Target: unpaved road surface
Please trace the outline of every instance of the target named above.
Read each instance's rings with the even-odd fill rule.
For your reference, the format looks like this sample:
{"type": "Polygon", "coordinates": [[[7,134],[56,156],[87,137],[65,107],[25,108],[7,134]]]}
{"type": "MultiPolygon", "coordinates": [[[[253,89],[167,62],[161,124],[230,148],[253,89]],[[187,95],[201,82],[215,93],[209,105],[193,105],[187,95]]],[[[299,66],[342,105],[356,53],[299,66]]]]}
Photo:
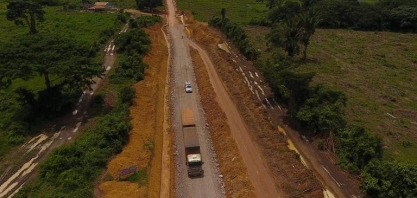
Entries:
{"type": "Polygon", "coordinates": [[[175,8],[171,0],[168,0],[167,3],[169,12],[168,25],[168,36],[171,47],[171,87],[172,115],[174,133],[176,160],[175,158],[177,177],[176,175],[175,197],[196,197],[207,198],[224,197],[221,183],[222,183],[215,161],[214,153],[206,125],[205,119],[200,100],[198,88],[195,86],[196,84],[192,62],[188,47],[182,38],[186,36],[183,30],[183,25],[178,23],[175,17],[175,8]],[[199,138],[201,152],[204,163],[203,167],[204,173],[204,177],[189,178],[187,172],[187,168],[185,164],[185,159],[181,120],[181,109],[188,108],[194,110],[197,131],[199,138]],[[186,81],[190,81],[193,86],[193,93],[185,93],[184,85],[186,81]]]}
{"type": "MultiPolygon", "coordinates": [[[[182,24],[178,24],[174,15],[175,11],[174,3],[170,0],[167,3],[169,11],[169,27],[172,49],[173,63],[172,67],[174,87],[173,92],[173,105],[174,123],[178,124],[174,127],[177,135],[176,142],[179,160],[177,162],[179,174],[176,191],[179,197],[187,196],[196,197],[220,197],[215,194],[209,195],[206,193],[218,191],[218,187],[214,189],[208,186],[198,179],[190,180],[188,178],[187,186],[197,185],[190,195],[190,189],[184,189],[184,178],[187,182],[185,171],[184,161],[181,132],[181,127],[179,117],[181,108],[190,108],[195,110],[197,126],[203,148],[203,158],[211,153],[205,153],[208,148],[212,144],[204,145],[209,139],[207,132],[204,128],[205,120],[202,114],[201,106],[198,95],[198,91],[195,86],[193,94],[186,94],[183,87],[185,81],[190,81],[195,85],[195,78],[188,48],[184,42],[198,50],[205,64],[209,74],[210,79],[217,96],[217,101],[225,113],[234,138],[237,143],[240,153],[243,158],[249,174],[250,179],[254,186],[258,197],[266,197],[276,198],[281,197],[275,187],[274,183],[257,147],[253,143],[246,128],[246,124],[222,84],[207,54],[197,44],[186,38],[182,24]]],[[[218,185],[216,175],[211,170],[212,162],[205,163],[204,168],[207,175],[203,178],[210,180],[218,185]],[[209,164],[208,168],[206,164],[209,164]]]]}
{"type": "MultiPolygon", "coordinates": [[[[235,48],[231,55],[220,56],[230,61],[224,64],[219,64],[215,65],[217,71],[221,74],[224,84],[235,96],[251,98],[256,101],[265,109],[275,129],[278,127],[286,131],[286,137],[290,139],[305,160],[308,166],[313,172],[318,180],[323,184],[326,189],[333,193],[335,197],[364,197],[359,189],[358,178],[353,177],[343,170],[327,157],[326,153],[318,151],[315,144],[305,142],[299,137],[299,133],[293,128],[289,127],[290,123],[285,119],[286,115],[285,110],[280,107],[273,98],[273,95],[262,78],[261,74],[253,65],[250,61],[246,61],[244,57],[239,54],[235,48]],[[250,91],[244,96],[233,87],[247,87],[250,91]],[[238,80],[243,80],[243,85],[236,85],[242,83],[238,80]]],[[[271,151],[274,149],[266,144],[264,144],[268,138],[263,134],[261,139],[257,139],[258,144],[263,146],[267,150],[271,151]]],[[[234,98],[235,103],[241,107],[250,106],[241,98],[238,99],[234,98]]],[[[268,140],[275,144],[279,144],[277,138],[268,140]]],[[[209,52],[218,51],[217,46],[209,52]]],[[[240,108],[240,112],[245,112],[244,108],[240,108]]],[[[214,48],[211,46],[206,46],[206,48],[214,48]]]]}
{"type": "Polygon", "coordinates": [[[238,146],[240,153],[243,158],[249,174],[250,179],[254,185],[256,193],[258,197],[273,198],[281,197],[278,192],[270,175],[268,168],[266,166],[261,154],[249,135],[245,121],[239,113],[235,105],[228,94],[214,68],[213,64],[205,51],[192,41],[187,39],[186,41],[194,48],[197,49],[205,64],[212,84],[217,96],[217,101],[225,113],[234,138],[238,146]]]}

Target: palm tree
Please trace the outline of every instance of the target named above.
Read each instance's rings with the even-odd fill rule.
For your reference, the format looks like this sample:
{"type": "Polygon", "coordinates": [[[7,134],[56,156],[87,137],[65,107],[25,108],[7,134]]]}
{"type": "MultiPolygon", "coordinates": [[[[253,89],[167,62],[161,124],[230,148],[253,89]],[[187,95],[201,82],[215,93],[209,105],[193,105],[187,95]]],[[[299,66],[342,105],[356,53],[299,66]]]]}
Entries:
{"type": "Polygon", "coordinates": [[[297,54],[299,53],[299,47],[300,33],[301,29],[298,24],[300,24],[296,21],[299,20],[296,18],[292,18],[290,19],[286,19],[283,26],[285,40],[283,41],[282,46],[289,56],[292,57],[297,54]]]}
{"type": "Polygon", "coordinates": [[[307,56],[307,50],[308,46],[310,43],[310,38],[315,32],[315,30],[318,25],[321,21],[320,12],[316,9],[312,8],[308,8],[308,9],[300,13],[297,18],[299,18],[299,27],[301,27],[300,36],[300,40],[304,46],[303,53],[303,59],[306,60],[307,56]]]}

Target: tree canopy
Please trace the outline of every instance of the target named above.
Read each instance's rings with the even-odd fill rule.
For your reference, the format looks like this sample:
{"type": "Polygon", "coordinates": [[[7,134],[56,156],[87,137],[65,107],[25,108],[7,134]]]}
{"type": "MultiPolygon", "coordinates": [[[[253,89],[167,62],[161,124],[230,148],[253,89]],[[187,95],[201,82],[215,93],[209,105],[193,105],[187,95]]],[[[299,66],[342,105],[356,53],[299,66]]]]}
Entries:
{"type": "Polygon", "coordinates": [[[61,35],[53,34],[38,34],[34,35],[28,35],[23,37],[16,41],[9,43],[5,46],[0,48],[0,71],[7,71],[2,77],[4,82],[20,78],[27,80],[37,75],[43,76],[46,89],[49,89],[53,86],[51,82],[51,76],[55,77],[55,82],[61,86],[68,86],[72,88],[79,89],[90,86],[93,82],[91,79],[96,76],[100,76],[103,70],[99,65],[92,62],[98,49],[97,47],[87,46],[74,40],[65,37],[61,35]]]}
{"type": "Polygon", "coordinates": [[[7,6],[7,12],[6,16],[8,20],[13,21],[14,21],[16,25],[22,25],[26,24],[29,28],[30,30],[29,34],[36,34],[37,32],[36,25],[36,21],[43,22],[44,20],[44,16],[45,12],[40,4],[36,2],[32,2],[19,0],[18,1],[14,1],[10,2],[7,6]]]}

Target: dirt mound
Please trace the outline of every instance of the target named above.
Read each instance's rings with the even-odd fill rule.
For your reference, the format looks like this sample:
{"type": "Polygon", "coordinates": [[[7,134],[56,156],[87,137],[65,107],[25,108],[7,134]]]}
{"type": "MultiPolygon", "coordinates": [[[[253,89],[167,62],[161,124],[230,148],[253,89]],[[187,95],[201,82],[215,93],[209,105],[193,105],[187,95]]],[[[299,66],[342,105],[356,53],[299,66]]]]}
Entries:
{"type": "MultiPolygon", "coordinates": [[[[237,70],[238,66],[245,66],[252,70],[257,70],[251,64],[236,58],[231,54],[226,53],[218,48],[218,43],[224,43],[222,36],[218,31],[208,28],[207,24],[201,23],[193,22],[186,18],[190,25],[187,28],[190,34],[210,55],[218,74],[222,79],[225,86],[246,122],[252,124],[248,124],[252,137],[262,152],[268,163],[269,168],[274,178],[276,187],[290,197],[290,196],[303,197],[323,197],[322,187],[311,171],[302,165],[296,154],[288,149],[286,141],[283,135],[278,132],[276,123],[271,120],[259,100],[253,95],[237,70]]],[[[215,145],[222,144],[216,141],[225,141],[215,136],[213,141],[215,145]]],[[[227,170],[235,168],[226,167],[222,167],[227,170]]],[[[225,166],[231,166],[231,163],[226,163],[225,166]]],[[[213,110],[207,109],[208,113],[213,110]]],[[[237,50],[232,48],[235,53],[237,50]]]]}

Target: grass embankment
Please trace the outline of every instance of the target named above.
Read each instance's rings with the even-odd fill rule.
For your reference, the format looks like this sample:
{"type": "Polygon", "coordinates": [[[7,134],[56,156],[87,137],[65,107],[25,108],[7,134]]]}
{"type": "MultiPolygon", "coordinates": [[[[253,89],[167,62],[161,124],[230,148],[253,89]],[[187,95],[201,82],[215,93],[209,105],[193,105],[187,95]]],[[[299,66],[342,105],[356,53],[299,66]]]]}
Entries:
{"type": "MultiPolygon", "coordinates": [[[[41,23],[37,22],[37,28],[40,34],[52,32],[62,35],[66,35],[78,41],[83,42],[88,45],[93,45],[94,42],[100,43],[100,39],[108,39],[108,37],[103,35],[102,32],[109,29],[121,29],[122,24],[114,22],[116,21],[117,14],[69,12],[65,12],[61,10],[63,6],[58,6],[54,7],[44,7],[45,13],[45,21],[41,23]]],[[[34,77],[27,81],[19,79],[14,80],[11,86],[2,92],[8,99],[8,103],[3,105],[7,105],[7,109],[0,114],[0,125],[1,125],[14,117],[12,116],[18,111],[20,107],[16,102],[16,95],[13,90],[18,87],[24,87],[33,92],[34,93],[45,89],[44,79],[41,77],[34,77]]],[[[1,0],[0,5],[0,30],[0,43],[6,43],[18,40],[29,32],[29,28],[26,26],[16,26],[13,21],[9,21],[6,19],[7,3],[1,0]]],[[[23,140],[10,140],[10,137],[0,128],[0,156],[10,150],[13,144],[21,142],[23,140]]],[[[101,59],[102,55],[101,49],[97,56],[97,60],[101,59]]],[[[54,85],[54,76],[51,75],[52,85],[54,85]]],[[[29,133],[35,133],[39,129],[32,128],[33,132],[29,133]]],[[[4,99],[1,103],[5,103],[4,99]]]]}
{"type": "Polygon", "coordinates": [[[253,18],[261,18],[267,15],[267,10],[266,3],[258,2],[254,0],[231,1],[223,0],[208,1],[204,0],[180,0],[176,1],[178,8],[182,10],[191,10],[196,20],[206,22],[214,16],[221,16],[221,9],[224,8],[226,9],[226,15],[232,22],[242,24],[247,24],[253,18]]]}

